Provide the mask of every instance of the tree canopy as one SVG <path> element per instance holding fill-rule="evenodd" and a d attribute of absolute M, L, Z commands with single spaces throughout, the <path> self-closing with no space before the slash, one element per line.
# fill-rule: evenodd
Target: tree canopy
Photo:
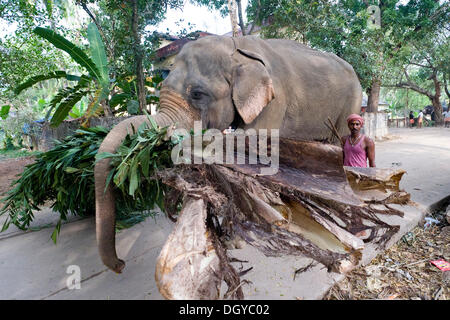
<path fill-rule="evenodd" d="M 63 70 L 69 75 L 81 76 L 87 71 L 69 55 L 51 44 L 33 31 L 37 27 L 51 29 L 91 57 L 88 24 L 94 24 L 105 49 L 109 86 L 99 103 L 103 114 L 141 113 L 148 107 L 148 103 L 158 99 L 151 94 L 150 86 L 156 87 L 161 79 L 152 72 L 152 59 L 159 44 L 159 38 L 147 28 L 163 21 L 169 8 L 183 8 L 185 1 L 178 0 L 0 0 L 0 21 L 5 23 L 0 39 L 0 104 L 15 107 L 23 106 L 25 96 L 36 108 L 38 101 L 46 100 L 47 109 L 52 106 L 51 102 L 60 90 L 66 90 L 74 84 L 66 77 L 59 77 L 23 91 L 17 96 L 17 89 L 20 85 Z M 368 111 L 377 112 L 378 101 L 382 86 L 397 91 L 408 89 L 426 97 L 439 113 L 442 100 L 449 97 L 447 85 L 449 81 L 449 32 L 450 10 L 448 1 L 426 0 L 411 0 L 407 1 L 389 0 L 374 1 L 368 0 L 248 0 L 247 19 L 253 26 L 262 25 L 262 37 L 289 38 L 306 44 L 314 48 L 334 53 L 348 62 L 353 66 L 368 97 Z M 212 10 L 218 10 L 224 15 L 238 15 L 240 28 L 245 34 L 246 30 L 242 16 L 242 0 L 189 0 L 193 4 L 205 6 Z M 96 89 L 92 89 L 79 103 L 92 104 L 96 99 Z M 237 7 L 237 12 L 230 12 L 234 3 Z M 42 94 L 42 85 L 49 89 Z M 46 113 L 42 109 L 39 118 Z"/>
<path fill-rule="evenodd" d="M 448 51 L 444 52 L 448 42 L 449 20 L 449 3 L 430 0 L 416 0 L 404 1 L 388 0 L 376 2 L 372 1 L 345 0 L 337 1 L 315 0 L 251 0 L 248 9 L 249 20 L 267 26 L 262 30 L 265 37 L 277 37 L 293 39 L 304 43 L 314 48 L 334 53 L 351 64 L 357 73 L 363 88 L 369 96 L 369 111 L 376 111 L 381 86 L 386 83 L 392 84 L 394 72 L 391 70 L 404 67 L 412 57 L 406 53 L 415 46 L 415 60 L 427 61 L 426 56 L 434 52 L 434 56 L 443 61 L 448 61 Z M 437 74 L 447 74 L 445 63 L 435 61 Z M 375 5 L 376 12 L 371 11 L 371 5 Z M 441 41 L 436 41 L 436 37 L 440 37 Z M 400 84 L 397 88 L 406 88 Z M 429 45 L 424 44 L 428 41 Z"/>

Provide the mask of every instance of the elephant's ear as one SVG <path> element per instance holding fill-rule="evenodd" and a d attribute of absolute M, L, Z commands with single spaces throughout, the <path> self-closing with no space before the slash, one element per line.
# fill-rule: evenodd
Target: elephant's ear
<path fill-rule="evenodd" d="M 233 71 L 232 97 L 237 110 L 240 115 L 246 124 L 250 123 L 259 115 L 262 110 L 274 97 L 274 91 L 271 78 L 266 68 L 263 58 L 259 54 L 240 49 L 238 49 L 234 56 L 239 61 Z"/>

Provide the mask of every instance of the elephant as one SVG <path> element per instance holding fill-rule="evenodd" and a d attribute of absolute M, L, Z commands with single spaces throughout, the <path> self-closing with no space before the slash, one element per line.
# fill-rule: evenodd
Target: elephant
<path fill-rule="evenodd" d="M 279 129 L 280 138 L 303 140 L 323 140 L 330 137 L 330 132 L 323 122 L 329 116 L 341 135 L 346 128 L 346 117 L 352 113 L 359 113 L 362 97 L 362 90 L 358 78 L 351 65 L 333 54 L 315 50 L 292 40 L 276 39 L 264 39 L 254 36 L 233 37 L 215 36 L 208 36 L 186 44 L 176 57 L 172 70 L 162 84 L 160 91 L 160 106 L 157 113 L 152 116 L 156 123 L 161 127 L 175 124 L 179 127 L 192 128 L 194 121 L 201 120 L 204 128 L 214 128 L 223 130 L 231 126 L 244 129 Z M 110 159 L 104 159 L 96 163 L 94 172 L 96 200 L 96 232 L 100 256 L 104 264 L 115 272 L 120 273 L 126 264 L 117 257 L 115 246 L 115 210 L 113 190 L 110 185 L 105 191 L 106 179 L 110 170 Z M 115 152 L 122 142 L 131 126 L 135 128 L 147 120 L 147 116 L 135 116 L 122 121 L 113 128 L 103 141 L 98 152 Z"/>

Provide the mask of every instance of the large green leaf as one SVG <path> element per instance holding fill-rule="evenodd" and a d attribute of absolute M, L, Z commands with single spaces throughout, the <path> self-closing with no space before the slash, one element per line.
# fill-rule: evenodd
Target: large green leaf
<path fill-rule="evenodd" d="M 53 97 L 49 104 L 49 108 L 45 117 L 45 119 L 48 119 L 53 109 L 55 109 L 59 103 L 61 103 L 62 100 L 67 98 L 71 95 L 79 91 L 80 89 L 88 87 L 89 83 L 92 80 L 88 77 L 84 75 L 80 77 L 80 81 L 78 83 L 75 87 L 63 88 L 59 90 L 57 94 Z"/>
<path fill-rule="evenodd" d="M 99 32 L 95 24 L 94 23 L 90 23 L 87 30 L 87 34 L 90 45 L 91 55 L 92 59 L 100 72 L 101 77 L 102 78 L 98 80 L 102 83 L 102 86 L 109 86 L 109 71 L 107 58 L 103 42 Z"/>
<path fill-rule="evenodd" d="M 22 83 L 17 87 L 16 87 L 14 91 L 16 95 L 17 94 L 39 82 L 46 80 L 52 79 L 65 78 L 68 80 L 73 81 L 79 81 L 81 77 L 74 75 L 68 74 L 64 71 L 55 71 L 48 74 L 45 74 L 34 76 L 30 78 L 26 81 Z"/>
<path fill-rule="evenodd" d="M 120 104 L 122 105 L 126 104 L 127 100 L 128 100 L 132 97 L 130 94 L 126 93 L 121 93 L 113 95 L 109 101 L 109 104 L 112 109 L 113 108 Z"/>
<path fill-rule="evenodd" d="M 102 79 L 101 74 L 95 63 L 90 59 L 82 49 L 78 47 L 74 44 L 52 30 L 45 28 L 40 27 L 36 27 L 33 32 L 47 40 L 51 43 L 56 47 L 68 53 L 74 60 L 88 71 L 91 76 L 97 79 Z"/>
<path fill-rule="evenodd" d="M 69 95 L 60 103 L 52 117 L 51 122 L 51 126 L 56 127 L 67 117 L 73 106 L 85 96 L 90 91 L 86 90 L 88 91 L 79 90 L 74 92 Z"/>
<path fill-rule="evenodd" d="M 0 110 L 0 117 L 4 120 L 8 118 L 6 117 L 8 117 L 11 106 L 9 105 L 3 105 Z"/>
<path fill-rule="evenodd" d="M 139 110 L 139 102 L 136 100 L 129 100 L 127 103 L 127 112 L 130 114 L 134 115 L 138 114 Z"/>

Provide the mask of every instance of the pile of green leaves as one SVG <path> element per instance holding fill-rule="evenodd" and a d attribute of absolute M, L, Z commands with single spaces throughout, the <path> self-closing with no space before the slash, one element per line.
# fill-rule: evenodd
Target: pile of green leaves
<path fill-rule="evenodd" d="M 0 215 L 9 214 L 3 225 L 2 231 L 6 230 L 11 223 L 23 230 L 27 229 L 34 218 L 33 210 L 39 210 L 47 201 L 52 201 L 51 208 L 60 214 L 60 219 L 52 236 L 53 240 L 56 241 L 56 237 L 59 232 L 62 220 L 67 220 L 67 216 L 71 213 L 75 215 L 85 216 L 93 213 L 95 206 L 94 179 L 93 171 L 95 156 L 101 143 L 109 130 L 102 127 L 80 128 L 73 135 L 69 136 L 62 141 L 55 141 L 55 147 L 47 152 L 38 153 L 34 163 L 26 167 L 19 179 L 13 183 L 14 188 L 10 190 L 2 200 L 4 204 L 0 211 Z"/>
<path fill-rule="evenodd" d="M 150 124 L 144 123 L 138 128 L 134 128 L 133 132 L 127 135 L 122 144 L 114 155 L 106 152 L 96 155 L 96 161 L 107 158 L 111 158 L 111 163 L 112 169 L 107 178 L 107 185 L 112 183 L 116 190 L 116 206 L 118 214 L 124 218 L 126 215 L 133 217 L 135 212 L 143 212 L 153 209 L 156 204 L 164 212 L 164 198 L 169 190 L 168 186 L 164 185 L 157 179 L 153 175 L 155 170 L 172 166 L 171 155 L 171 151 L 175 144 L 170 140 L 165 139 L 167 132 L 167 127 L 163 128 L 159 128 L 151 117 L 149 117 Z"/>
<path fill-rule="evenodd" d="M 6 197 L 1 200 L 4 204 L 0 211 L 0 215 L 8 215 L 1 231 L 6 230 L 11 223 L 23 230 L 27 229 L 34 218 L 33 210 L 38 210 L 47 202 L 52 202 L 51 208 L 60 214 L 60 219 L 52 235 L 52 239 L 55 243 L 60 230 L 62 221 L 66 221 L 69 214 L 85 216 L 95 213 L 95 191 L 94 168 L 96 159 L 111 158 L 113 168 L 108 177 L 108 183 L 113 182 L 116 194 L 117 222 L 116 226 L 119 230 L 133 225 L 142 221 L 147 217 L 152 215 L 155 204 L 164 209 L 163 199 L 168 187 L 151 178 L 152 174 L 156 168 L 171 166 L 170 154 L 174 143 L 163 139 L 166 134 L 166 128 L 160 129 L 153 122 L 151 126 L 145 124 L 127 136 L 116 154 L 103 153 L 97 155 L 99 146 L 109 131 L 104 127 L 80 128 L 72 135 L 60 142 L 56 142 L 55 147 L 49 151 L 38 154 L 34 163 L 26 167 L 19 179 L 13 183 L 14 188 L 7 193 Z"/>

